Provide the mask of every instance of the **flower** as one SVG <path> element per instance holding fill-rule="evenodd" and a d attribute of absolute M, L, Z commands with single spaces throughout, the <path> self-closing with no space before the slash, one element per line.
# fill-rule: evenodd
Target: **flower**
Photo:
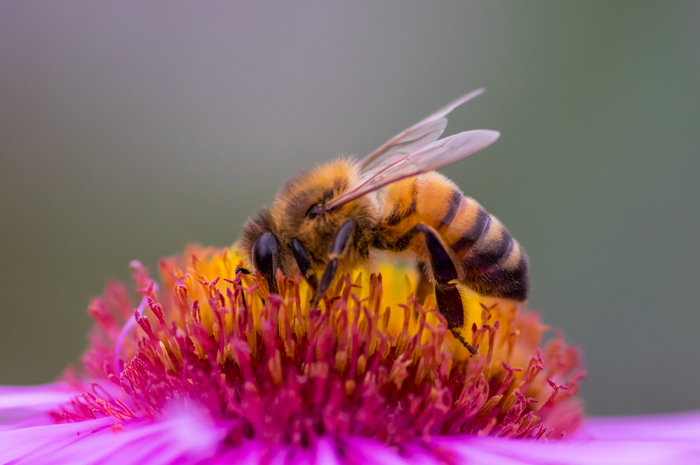
<path fill-rule="evenodd" d="M 111 463 L 204 464 L 257 462 L 346 463 L 553 463 L 679 463 L 700 457 L 700 415 L 634 419 L 591 420 L 583 427 L 582 406 L 575 396 L 584 373 L 578 350 L 566 344 L 560 334 L 540 350 L 541 335 L 547 330 L 537 314 L 511 301 L 483 297 L 461 287 L 478 354 L 473 356 L 449 332 L 431 294 L 422 304 L 413 295 L 417 272 L 409 266 L 381 264 L 376 275 L 357 271 L 338 278 L 317 308 L 310 308 L 312 292 L 299 275 L 295 280 L 278 274 L 279 294 L 269 294 L 261 277 L 236 272 L 241 260 L 235 249 L 220 250 L 192 247 L 182 256 L 160 262 L 161 288 L 138 262 L 131 263 L 140 303 L 134 311 L 127 290 L 119 284 L 109 284 L 103 297 L 92 300 L 88 313 L 97 321 L 79 374 L 69 370 L 62 382 L 36 387 L 0 388 L 0 463 Z"/>

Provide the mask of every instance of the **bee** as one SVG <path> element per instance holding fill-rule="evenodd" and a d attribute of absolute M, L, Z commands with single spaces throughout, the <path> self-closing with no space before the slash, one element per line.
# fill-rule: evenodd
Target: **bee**
<path fill-rule="evenodd" d="M 500 133 L 492 130 L 470 130 L 439 140 L 447 124 L 446 117 L 452 110 L 482 93 L 481 88 L 456 100 L 395 136 L 360 161 L 340 157 L 288 181 L 278 192 L 271 207 L 246 222 L 238 243 L 242 254 L 248 265 L 263 276 L 271 292 L 278 292 L 276 278 L 277 270 L 290 277 L 300 274 L 316 292 L 312 304 L 316 306 L 337 274 L 368 265 L 378 251 L 416 257 L 422 275 L 417 289 L 434 290 L 439 310 L 455 337 L 472 352 L 477 352 L 467 341 L 466 336 L 470 331 L 458 284 L 462 284 L 482 295 L 525 301 L 528 293 L 528 258 L 521 247 L 499 220 L 485 211 L 477 201 L 464 195 L 455 184 L 434 170 L 457 161 L 490 145 L 499 138 Z"/>

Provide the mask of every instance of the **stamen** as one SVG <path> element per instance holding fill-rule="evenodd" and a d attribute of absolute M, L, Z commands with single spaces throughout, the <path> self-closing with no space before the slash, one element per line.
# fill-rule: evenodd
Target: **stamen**
<path fill-rule="evenodd" d="M 104 372 L 97 372 L 107 338 L 97 338 L 85 361 L 91 377 L 109 379 L 117 385 L 115 392 L 96 386 L 53 414 L 58 421 L 73 421 L 109 415 L 121 422 L 136 418 L 159 420 L 171 399 L 193 399 L 232 426 L 229 432 L 232 444 L 253 436 L 267 443 L 311 444 L 323 435 L 356 435 L 396 444 L 437 435 L 473 434 L 525 438 L 561 437 L 564 430 L 571 432 L 580 424 L 581 407 L 570 398 L 578 392 L 578 382 L 585 377 L 577 352 L 557 337 L 542 352 L 538 347 L 544 328 L 537 315 L 511 301 L 485 298 L 462 289 L 469 322 L 473 323 L 472 342 L 480 351 L 475 354 L 454 338 L 430 294 L 421 305 L 414 296 L 412 283 L 418 281 L 414 270 L 383 265 L 379 274 L 364 276 L 357 272 L 337 277 L 315 309 L 310 303 L 313 292 L 300 275 L 292 279 L 277 273 L 278 294 L 266 294 L 267 284 L 259 274 L 243 274 L 239 255 L 194 249 L 187 254 L 189 267 L 179 259 L 164 260 L 160 266 L 165 294 L 156 296 L 157 287 L 138 265 L 136 276 L 143 298 L 116 338 Z M 95 318 L 104 322 L 109 305 L 103 303 Z M 107 334 L 111 325 L 101 325 L 95 330 Z M 152 321 L 143 315 L 150 308 Z"/>
<path fill-rule="evenodd" d="M 144 296 L 141 300 L 139 306 L 135 309 L 135 313 L 134 317 L 129 319 L 123 327 L 115 344 L 114 357 L 114 370 L 117 375 L 121 374 L 120 354 L 124 341 L 130 330 L 137 322 L 137 315 L 142 315 L 148 302 L 148 297 Z M 153 282 L 153 292 L 158 292 L 158 285 Z"/>

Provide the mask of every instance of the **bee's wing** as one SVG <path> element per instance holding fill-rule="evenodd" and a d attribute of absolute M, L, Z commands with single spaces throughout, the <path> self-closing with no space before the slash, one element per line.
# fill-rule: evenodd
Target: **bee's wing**
<path fill-rule="evenodd" d="M 380 166 L 387 166 L 400 158 L 417 151 L 439 139 L 447 124 L 446 115 L 459 106 L 484 92 L 483 88 L 476 90 L 457 99 L 426 118 L 395 136 L 359 162 L 361 172 L 370 171 Z"/>
<path fill-rule="evenodd" d="M 473 130 L 460 133 L 434 142 L 413 153 L 397 158 L 387 165 L 383 164 L 365 172 L 356 186 L 351 188 L 329 202 L 325 207 L 329 210 L 400 180 L 434 170 L 459 160 L 486 147 L 496 141 L 500 135 L 499 131 L 487 130 Z"/>

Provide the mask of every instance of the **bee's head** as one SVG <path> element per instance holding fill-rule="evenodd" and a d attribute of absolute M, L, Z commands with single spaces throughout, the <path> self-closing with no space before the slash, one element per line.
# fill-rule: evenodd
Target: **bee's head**
<path fill-rule="evenodd" d="M 325 206 L 333 199 L 354 185 L 358 178 L 357 168 L 353 160 L 341 158 L 320 166 L 287 182 L 277 194 L 272 210 L 273 217 L 280 230 L 280 239 L 285 247 L 290 247 L 293 239 L 299 239 L 318 263 L 325 262 L 325 257 L 338 230 L 348 220 L 358 221 L 359 230 L 370 230 L 376 215 L 376 207 L 370 199 L 360 198 L 334 209 L 329 209 Z"/>

